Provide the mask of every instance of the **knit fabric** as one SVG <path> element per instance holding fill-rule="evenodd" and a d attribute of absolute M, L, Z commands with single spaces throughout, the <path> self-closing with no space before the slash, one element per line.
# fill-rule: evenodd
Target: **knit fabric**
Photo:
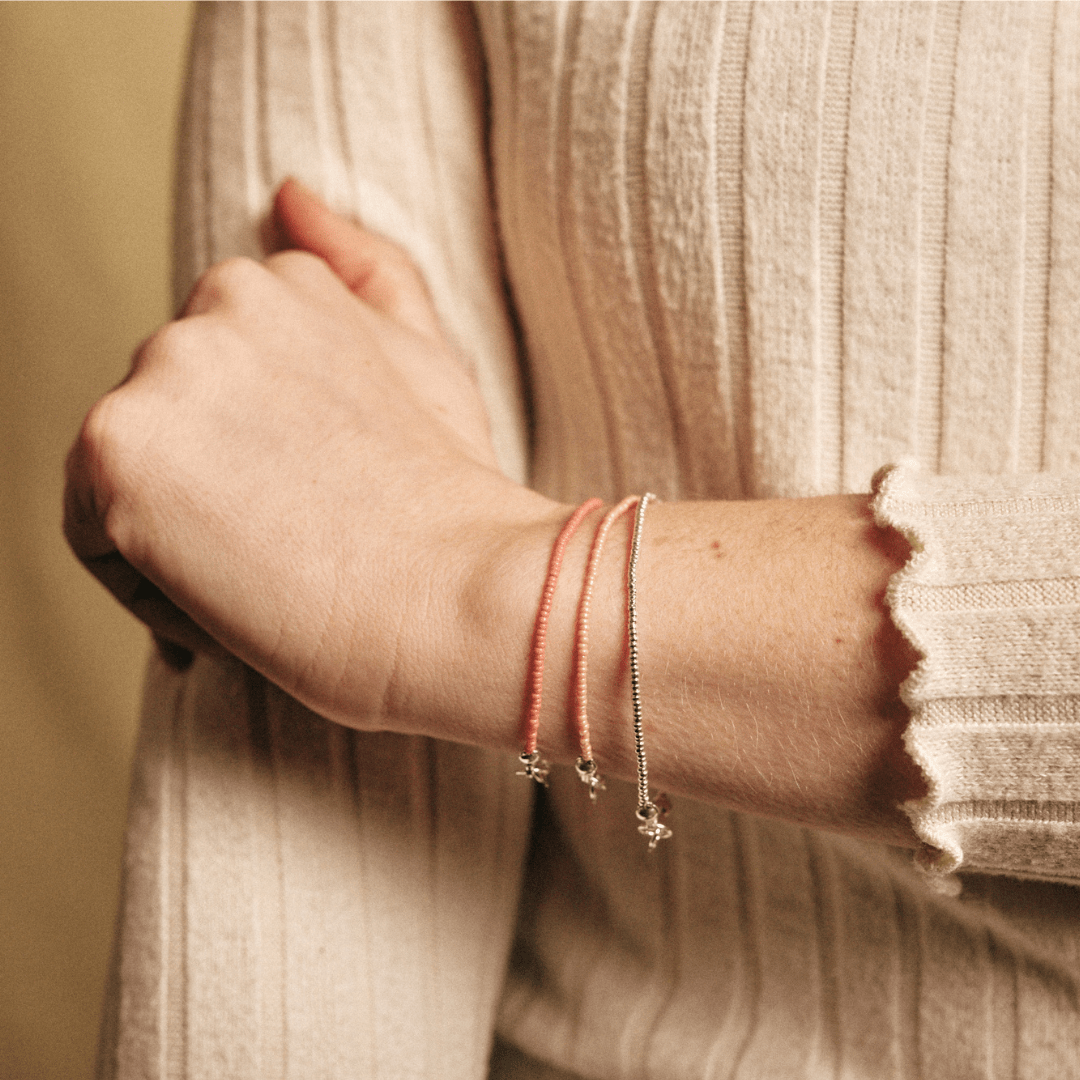
<path fill-rule="evenodd" d="M 1076 799 L 1080 764 L 1080 700 L 1076 695 L 1080 641 L 1076 628 L 1080 588 L 1080 480 L 1048 475 L 969 478 L 924 477 L 910 470 L 894 470 L 879 478 L 875 507 L 879 519 L 901 530 L 912 543 L 915 555 L 891 584 L 887 599 L 899 625 L 924 658 L 901 690 L 912 715 L 905 737 L 908 750 L 930 780 L 928 795 L 908 810 L 925 846 L 919 860 L 937 872 L 968 868 L 1076 882 L 1080 821 Z"/>
<path fill-rule="evenodd" d="M 882 465 L 915 462 L 879 474 L 875 511 L 911 539 L 915 554 L 889 590 L 893 617 L 924 658 L 903 690 L 912 713 L 906 744 L 929 778 L 929 795 L 910 810 L 931 871 L 965 870 L 960 898 L 934 893 L 902 853 L 679 799 L 673 839 L 650 856 L 633 830 L 634 788 L 616 782 L 592 808 L 572 770 L 557 770 L 528 837 L 530 788 L 513 779 L 514 759 L 420 740 L 346 732 L 311 715 L 249 672 L 200 660 L 185 676 L 154 668 L 136 766 L 116 973 L 101 1060 L 102 1077 L 483 1077 L 495 1028 L 491 1075 L 530 1077 L 1068 1078 L 1080 1076 L 1080 864 L 1075 819 L 1080 793 L 1080 543 L 1080 315 L 1080 5 L 941 4 L 477 4 L 210 4 L 200 9 L 181 152 L 177 298 L 212 260 L 259 250 L 259 228 L 275 183 L 292 173 L 410 249 L 428 278 L 441 316 L 476 370 L 506 471 L 532 484 L 567 503 L 649 489 L 668 499 L 798 496 L 865 490 Z"/>

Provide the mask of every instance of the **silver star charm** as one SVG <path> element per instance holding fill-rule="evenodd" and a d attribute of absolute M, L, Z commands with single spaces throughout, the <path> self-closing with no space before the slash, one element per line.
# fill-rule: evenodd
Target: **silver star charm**
<path fill-rule="evenodd" d="M 598 791 L 607 790 L 605 785 L 598 774 L 595 762 L 591 760 L 587 761 L 579 757 L 576 764 L 576 770 L 582 782 L 587 785 L 589 796 L 592 801 L 596 800 Z"/>
<path fill-rule="evenodd" d="M 530 778 L 543 786 L 547 786 L 547 777 L 550 771 L 550 765 L 541 758 L 539 752 L 535 751 L 531 754 L 523 753 L 518 756 L 523 768 L 516 775 Z"/>
<path fill-rule="evenodd" d="M 638 826 L 638 831 L 649 840 L 649 850 L 654 850 L 659 842 L 672 836 L 672 830 L 664 825 L 661 820 L 661 809 L 655 804 L 650 802 L 637 811 L 637 816 L 643 823 Z"/>

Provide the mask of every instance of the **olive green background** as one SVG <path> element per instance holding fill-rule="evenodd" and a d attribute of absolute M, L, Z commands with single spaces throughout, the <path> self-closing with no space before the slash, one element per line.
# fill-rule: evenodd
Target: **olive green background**
<path fill-rule="evenodd" d="M 173 139 L 191 7 L 190 3 L 28 3 L 0 3 L 0 1065 L 4 1080 L 84 1080 L 92 1075 L 98 1018 L 115 915 L 124 810 L 147 636 L 74 561 L 59 535 L 63 459 L 87 407 L 124 374 L 132 348 L 169 315 L 168 264 Z"/>

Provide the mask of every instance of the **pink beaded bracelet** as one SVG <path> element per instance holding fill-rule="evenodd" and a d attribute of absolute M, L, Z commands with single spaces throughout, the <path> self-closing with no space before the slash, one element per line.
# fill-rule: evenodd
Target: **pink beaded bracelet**
<path fill-rule="evenodd" d="M 590 798 L 595 800 L 599 790 L 605 789 L 592 754 L 587 712 L 587 677 L 589 620 L 593 590 L 601 553 L 612 525 L 638 503 L 638 496 L 629 496 L 607 512 L 597 528 L 588 557 L 579 604 L 575 634 L 573 693 L 573 712 L 579 747 L 576 770 L 583 783 L 587 785 Z"/>
<path fill-rule="evenodd" d="M 586 516 L 604 503 L 599 498 L 591 498 L 578 507 L 561 529 L 554 543 L 534 628 L 526 685 L 526 706 L 523 724 L 523 749 L 519 757 L 523 768 L 517 775 L 528 777 L 546 786 L 550 766 L 540 755 L 537 746 L 542 698 L 544 666 L 548 621 L 565 552 L 570 540 Z"/>

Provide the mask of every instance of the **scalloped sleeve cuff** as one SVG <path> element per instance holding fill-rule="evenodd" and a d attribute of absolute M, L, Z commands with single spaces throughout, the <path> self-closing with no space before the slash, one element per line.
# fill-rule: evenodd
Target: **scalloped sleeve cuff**
<path fill-rule="evenodd" d="M 1080 882 L 1080 478 L 1034 474 L 1002 477 L 934 476 L 904 464 L 883 468 L 874 479 L 874 514 L 879 523 L 897 528 L 911 544 L 912 556 L 890 583 L 887 598 L 894 621 L 922 658 L 900 691 L 912 715 L 904 738 L 909 752 L 928 778 L 928 795 L 904 806 L 923 844 L 916 861 L 936 877 L 961 869 L 1066 882 Z"/>

